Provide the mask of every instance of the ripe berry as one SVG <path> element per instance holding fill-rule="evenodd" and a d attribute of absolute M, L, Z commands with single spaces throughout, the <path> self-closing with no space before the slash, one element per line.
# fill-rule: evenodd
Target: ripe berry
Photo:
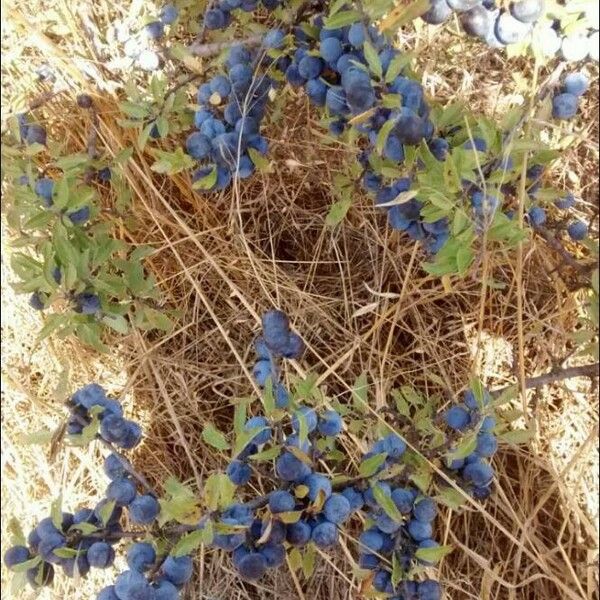
<path fill-rule="evenodd" d="M 134 523 L 143 524 L 151 524 L 156 518 L 160 511 L 160 505 L 153 495 L 145 494 L 143 495 L 139 495 L 133 500 L 129 506 L 129 516 Z"/>
<path fill-rule="evenodd" d="M 567 231 L 571 239 L 575 241 L 580 241 L 586 238 L 588 233 L 588 228 L 587 224 L 580 220 L 576 220 L 568 224 Z"/>

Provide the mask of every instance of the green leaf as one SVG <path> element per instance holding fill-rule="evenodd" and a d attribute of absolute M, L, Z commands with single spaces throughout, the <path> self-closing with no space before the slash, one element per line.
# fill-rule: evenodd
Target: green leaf
<path fill-rule="evenodd" d="M 273 391 L 273 385 L 271 377 L 269 376 L 266 381 L 264 387 L 263 392 L 261 395 L 261 399 L 264 409 L 265 415 L 269 418 L 275 410 L 275 401 Z"/>
<path fill-rule="evenodd" d="M 22 563 L 20 563 L 9 568 L 11 571 L 17 573 L 22 573 L 34 568 L 42 562 L 42 558 L 40 556 L 36 556 Z"/>
<path fill-rule="evenodd" d="M 416 550 L 415 555 L 416 558 L 429 563 L 436 563 L 444 557 L 449 554 L 453 551 L 453 547 L 448 545 L 443 546 L 438 546 L 430 548 L 420 548 Z"/>
<path fill-rule="evenodd" d="M 223 433 L 220 432 L 213 424 L 209 422 L 204 427 L 202 433 L 202 438 L 205 442 L 219 450 L 225 450 L 230 448 L 230 445 L 227 441 Z"/>
<path fill-rule="evenodd" d="M 214 165 L 211 170 L 207 175 L 196 180 L 192 185 L 192 189 L 210 190 L 215 186 L 217 179 L 217 170 Z"/>
<path fill-rule="evenodd" d="M 179 147 L 173 152 L 168 152 L 155 149 L 153 153 L 158 159 L 151 167 L 152 170 L 158 173 L 172 175 L 192 168 L 195 164 L 193 159 L 183 151 L 183 147 Z"/>
<path fill-rule="evenodd" d="M 51 442 L 53 438 L 55 432 L 51 430 L 40 430 L 35 432 L 24 434 L 18 436 L 19 443 L 25 445 L 45 445 Z"/>
<path fill-rule="evenodd" d="M 62 513 L 62 493 L 51 503 L 50 514 L 52 522 L 55 528 L 62 531 L 62 520 L 63 522 Z"/>
<path fill-rule="evenodd" d="M 63 176 L 56 184 L 53 191 L 53 206 L 58 209 L 62 209 L 66 207 L 68 203 L 69 197 L 69 184 L 67 178 Z"/>
<path fill-rule="evenodd" d="M 376 75 L 377 78 L 381 79 L 383 75 L 383 71 L 381 61 L 378 54 L 376 50 L 371 43 L 366 39 L 363 46 L 363 51 L 368 65 L 371 72 Z"/>
<path fill-rule="evenodd" d="M 477 443 L 477 436 L 476 432 L 471 434 L 467 435 L 463 438 L 458 446 L 447 454 L 449 460 L 459 460 L 465 458 L 473 453 L 476 447 Z"/>
<path fill-rule="evenodd" d="M 339 224 L 345 217 L 352 204 L 352 198 L 349 197 L 342 200 L 336 201 L 330 208 L 325 220 L 326 226 L 333 227 Z"/>
<path fill-rule="evenodd" d="M 405 67 L 410 64 L 410 63 L 414 57 L 413 53 L 402 53 L 395 56 L 390 63 L 386 71 L 385 82 L 388 83 L 392 83 L 397 76 L 399 76 Z"/>
<path fill-rule="evenodd" d="M 105 314 L 100 321 L 118 333 L 125 335 L 129 332 L 129 325 L 127 319 L 120 315 L 114 314 Z"/>
<path fill-rule="evenodd" d="M 315 565 L 316 553 L 315 549 L 313 545 L 307 545 L 304 555 L 302 559 L 302 570 L 305 578 L 307 579 L 311 577 L 314 571 Z"/>
<path fill-rule="evenodd" d="M 377 154 L 382 155 L 387 139 L 389 136 L 396 123 L 393 119 L 389 119 L 384 123 L 379 132 L 377 136 L 376 145 Z"/>
<path fill-rule="evenodd" d="M 521 430 L 516 430 L 508 431 L 500 435 L 499 437 L 502 441 L 512 445 L 521 445 L 526 444 L 532 439 L 533 435 L 532 431 L 525 429 Z"/>
<path fill-rule="evenodd" d="M 212 473 L 205 482 L 204 491 L 204 501 L 207 508 L 212 511 L 217 510 L 219 504 L 220 492 L 220 478 L 218 473 Z"/>
<path fill-rule="evenodd" d="M 81 531 L 84 535 L 88 535 L 97 531 L 98 531 L 98 527 L 90 523 L 86 522 L 79 522 L 81 523 L 73 524 L 68 531 L 75 530 Z"/>
<path fill-rule="evenodd" d="M 234 413 L 234 431 L 238 436 L 244 429 L 246 420 L 247 406 L 250 400 L 246 399 L 242 399 L 237 402 Z"/>
<path fill-rule="evenodd" d="M 370 487 L 377 503 L 391 519 L 397 523 L 401 523 L 403 519 L 402 515 L 396 506 L 391 497 L 387 495 L 379 485 L 375 484 Z"/>
<path fill-rule="evenodd" d="M 72 558 L 78 556 L 80 552 L 77 549 L 69 547 L 61 547 L 54 550 L 53 549 L 53 553 L 57 556 L 61 558 Z"/>
<path fill-rule="evenodd" d="M 116 503 L 114 500 L 110 500 L 100 508 L 98 512 L 98 515 L 103 526 L 106 526 L 113 513 Z"/>
<path fill-rule="evenodd" d="M 281 446 L 278 445 L 249 456 L 249 459 L 255 461 L 266 461 L 271 460 L 278 457 L 281 452 Z"/>
<path fill-rule="evenodd" d="M 207 544 L 211 542 L 213 537 L 211 521 L 207 521 L 207 524 L 201 529 L 189 533 L 181 537 L 170 553 L 173 557 L 179 557 L 188 555 L 203 544 Z"/>
<path fill-rule="evenodd" d="M 124 101 L 119 104 L 121 111 L 125 113 L 127 116 L 139 119 L 142 119 L 146 117 L 150 114 L 150 110 L 148 106 L 138 105 L 129 101 Z"/>
<path fill-rule="evenodd" d="M 359 21 L 361 19 L 361 15 L 359 11 L 355 10 L 349 10 L 340 12 L 330 17 L 324 18 L 324 24 L 327 29 L 336 29 L 344 27 L 352 24 Z"/>
<path fill-rule="evenodd" d="M 251 160 L 259 172 L 266 173 L 271 173 L 273 169 L 272 168 L 270 160 L 265 157 L 259 152 L 253 148 L 248 148 L 247 152 Z"/>
<path fill-rule="evenodd" d="M 463 506 L 467 501 L 464 495 L 450 486 L 442 489 L 438 495 L 435 498 L 437 501 L 455 510 Z"/>
<path fill-rule="evenodd" d="M 355 408 L 360 412 L 366 413 L 368 409 L 368 384 L 367 373 L 363 371 L 357 378 L 353 384 L 352 393 Z"/>
<path fill-rule="evenodd" d="M 381 26 L 384 31 L 396 30 L 405 25 L 413 21 L 428 11 L 431 5 L 430 0 L 416 0 L 399 11 L 392 11 L 390 15 L 382 22 Z"/>
<path fill-rule="evenodd" d="M 361 462 L 359 469 L 359 473 L 361 477 L 369 477 L 377 473 L 380 468 L 384 463 L 387 457 L 387 453 L 383 452 L 375 455 Z"/>
<path fill-rule="evenodd" d="M 288 554 L 288 563 L 291 570 L 295 572 L 302 566 L 302 554 L 297 548 L 293 548 Z"/>
<path fill-rule="evenodd" d="M 27 546 L 27 541 L 19 520 L 14 517 L 11 517 L 8 524 L 8 531 L 10 535 L 11 545 L 18 545 Z"/>
<path fill-rule="evenodd" d="M 513 385 L 506 388 L 501 394 L 494 398 L 494 399 L 491 403 L 493 407 L 498 407 L 509 402 L 517 396 L 519 388 L 518 385 Z"/>

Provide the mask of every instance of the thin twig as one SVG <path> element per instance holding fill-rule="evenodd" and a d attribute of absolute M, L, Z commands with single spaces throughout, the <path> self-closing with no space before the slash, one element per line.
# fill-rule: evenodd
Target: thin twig
<path fill-rule="evenodd" d="M 568 379 L 578 377 L 585 377 L 594 378 L 599 376 L 600 362 L 596 363 L 551 371 L 543 375 L 525 379 L 524 386 L 527 389 L 533 389 Z M 514 386 L 505 386 L 505 387 L 492 391 L 491 395 L 496 398 Z"/>
<path fill-rule="evenodd" d="M 201 57 L 206 57 L 218 54 L 223 50 L 238 45 L 249 45 L 247 46 L 257 45 L 261 43 L 264 37 L 262 34 L 258 34 L 246 38 L 227 40 L 227 41 L 208 43 L 201 43 L 195 42 L 188 47 L 189 51 L 196 56 Z"/>
<path fill-rule="evenodd" d="M 586 274 L 595 268 L 595 263 L 583 264 L 578 261 L 567 251 L 556 237 L 546 228 L 542 226 L 536 226 L 533 230 L 537 233 L 545 240 L 548 246 L 549 246 L 559 254 L 565 263 L 581 273 Z"/>

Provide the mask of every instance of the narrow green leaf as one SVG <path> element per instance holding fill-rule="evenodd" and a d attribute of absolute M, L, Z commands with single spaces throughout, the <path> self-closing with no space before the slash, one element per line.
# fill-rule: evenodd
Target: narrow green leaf
<path fill-rule="evenodd" d="M 380 468 L 384 463 L 387 457 L 387 453 L 383 452 L 375 455 L 365 460 L 360 464 L 359 469 L 359 473 L 361 477 L 369 477 L 377 473 Z"/>
<path fill-rule="evenodd" d="M 110 500 L 100 508 L 98 515 L 103 526 L 106 526 L 113 513 L 116 504 L 114 500 Z"/>
<path fill-rule="evenodd" d="M 381 79 L 383 75 L 383 71 L 381 61 L 377 52 L 371 43 L 367 39 L 364 43 L 363 48 L 364 55 L 370 70 L 378 79 Z"/>
<path fill-rule="evenodd" d="M 446 487 L 441 490 L 439 494 L 435 497 L 436 501 L 437 501 L 455 510 L 463 506 L 467 501 L 464 495 L 463 495 L 458 491 L 450 487 Z"/>
<path fill-rule="evenodd" d="M 453 547 L 448 545 L 443 546 L 438 546 L 430 548 L 420 548 L 416 550 L 415 555 L 416 558 L 429 563 L 436 563 L 444 557 L 449 554 L 453 551 Z"/>
<path fill-rule="evenodd" d="M 330 227 L 334 227 L 343 221 L 352 204 L 352 200 L 351 197 L 334 202 L 331 206 L 325 220 L 326 225 Z"/>
<path fill-rule="evenodd" d="M 209 422 L 204 427 L 202 433 L 202 438 L 205 442 L 219 450 L 225 450 L 230 448 L 230 445 L 227 441 L 223 433 L 220 432 L 213 424 Z"/>
<path fill-rule="evenodd" d="M 62 513 L 62 493 L 51 503 L 50 515 L 53 524 L 56 529 L 62 530 L 62 520 L 63 522 Z"/>
<path fill-rule="evenodd" d="M 499 437 L 502 441 L 512 445 L 521 445 L 526 444 L 532 439 L 533 435 L 532 431 L 525 429 L 521 430 L 516 430 L 508 431 L 500 435 Z"/>
<path fill-rule="evenodd" d="M 402 516 L 391 497 L 387 495 L 379 485 L 375 484 L 371 486 L 372 493 L 375 499 L 378 504 L 384 511 L 394 522 L 400 523 L 404 520 Z"/>
<path fill-rule="evenodd" d="M 352 24 L 359 21 L 361 18 L 361 14 L 356 10 L 349 10 L 340 12 L 330 17 L 324 18 L 324 24 L 327 29 L 336 29 L 344 27 Z"/>

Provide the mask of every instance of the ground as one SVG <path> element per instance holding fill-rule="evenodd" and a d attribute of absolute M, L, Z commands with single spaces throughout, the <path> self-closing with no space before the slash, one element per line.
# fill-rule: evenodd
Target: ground
<path fill-rule="evenodd" d="M 477 275 L 441 287 L 419 269 L 419 249 L 388 229 L 368 198 L 358 193 L 342 228 L 326 228 L 324 219 L 334 198 L 330 181 L 345 157 L 342 144 L 328 144 L 304 96 L 288 90 L 289 115 L 274 115 L 268 129 L 275 168 L 217 197 L 194 194 L 187 174 L 160 178 L 150 171 L 151 155 L 136 151 L 127 171 L 136 222 L 115 221 L 126 240 L 155 246 L 149 265 L 163 291 L 165 306 L 178 310 L 175 330 L 166 337 L 136 334 L 113 341 L 109 355 L 100 355 L 71 340 L 34 341 L 42 320 L 12 288 L 10 232 L 2 230 L 2 545 L 5 550 L 9 520 L 14 514 L 28 527 L 47 514 L 49 502 L 61 493 L 64 506 L 74 509 L 105 489 L 98 448 L 49 451 L 47 446 L 25 443 L 32 432 L 54 428 L 61 418 L 64 389 L 96 380 L 121 397 L 128 413 L 140 420 L 147 434 L 134 459 L 157 486 L 170 473 L 200 488 L 207 474 L 226 465 L 200 438 L 201 427 L 210 419 L 226 431 L 231 425 L 233 400 L 253 393 L 246 371 L 252 364 L 251 344 L 262 311 L 275 305 L 287 311 L 309 347 L 303 360 L 288 367 L 287 377 L 315 372 L 328 395 L 346 398 L 359 373 L 368 373 L 370 405 L 377 411 L 391 402 L 389 390 L 401 383 L 454 396 L 477 369 L 492 390 L 514 383 L 518 356 L 517 293 L 525 295 L 524 360 L 528 377 L 547 372 L 573 349 L 569 337 L 576 323 L 582 299 L 565 285 L 555 270 L 558 258 L 536 237 L 526 245 L 521 289 L 515 288 L 515 257 L 490 253 L 482 257 L 504 289 L 486 291 Z M 497 488 L 483 510 L 447 511 L 438 520 L 439 538 L 456 549 L 441 563 L 440 574 L 448 598 L 546 599 L 598 597 L 598 395 L 584 378 L 528 392 L 525 405 L 516 399 L 505 409 L 517 428 L 532 418 L 536 433 L 530 442 L 518 446 L 502 445 L 496 458 Z M 44 114 L 64 136 L 65 145 L 75 147 L 86 138 L 86 123 L 75 117 L 68 125 L 58 118 L 70 111 L 74 93 L 99 89 L 100 140 L 114 153 L 133 144 L 134 134 L 116 127 L 118 89 L 125 75 L 118 65 L 119 47 L 110 28 L 123 20 L 139 24 L 146 2 L 84 3 L 78 12 L 58 0 L 15 5 L 3 25 L 2 105 L 14 111 L 24 99 L 48 89 L 34 77 L 34 68 L 46 63 L 66 78 L 69 90 L 44 107 Z M 427 28 L 399 38 L 400 47 L 414 48 L 427 93 L 439 101 L 462 100 L 493 115 L 522 102 L 533 70 L 530 58 L 508 58 L 462 38 L 450 27 L 441 32 Z M 348 538 L 339 552 L 321 558 L 310 581 L 283 568 L 254 587 L 240 582 L 227 558 L 208 551 L 197 554 L 195 580 L 185 593 L 191 599 L 358 598 Z M 582 197 L 582 212 L 592 217 L 597 232 L 598 95 L 596 89 L 585 98 L 582 116 L 567 135 L 550 125 L 547 136 L 567 148 L 554 178 Z M 112 575 L 96 572 L 82 583 L 63 578 L 40 598 L 90 598 Z M 8 572 L 2 567 L 2 587 L 8 586 Z"/>

